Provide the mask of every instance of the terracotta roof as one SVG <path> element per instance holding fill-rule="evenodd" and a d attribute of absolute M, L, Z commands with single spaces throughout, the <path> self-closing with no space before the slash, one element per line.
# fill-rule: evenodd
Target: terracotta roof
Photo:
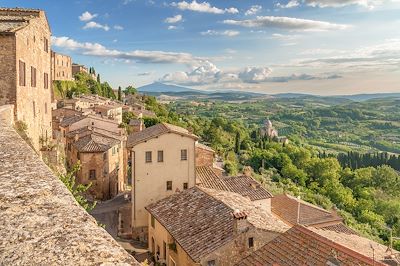
<path fill-rule="evenodd" d="M 196 148 L 198 148 L 210 151 L 215 153 L 215 151 L 210 147 L 204 144 L 197 142 L 196 143 Z"/>
<path fill-rule="evenodd" d="M 139 143 L 144 142 L 151 139 L 167 133 L 174 133 L 185 136 L 190 137 L 196 140 L 199 138 L 195 135 L 189 132 L 187 129 L 166 123 L 160 123 L 155 125 L 138 132 L 131 134 L 128 138 L 127 147 L 132 147 Z"/>
<path fill-rule="evenodd" d="M 288 230 L 289 226 L 269 212 L 262 209 L 257 205 L 254 204 L 249 198 L 241 196 L 241 195 L 233 192 L 202 188 L 203 192 L 204 191 L 216 199 L 220 200 L 228 206 L 235 211 L 245 212 L 247 215 L 247 221 L 257 228 L 262 229 L 269 231 L 282 233 Z"/>
<path fill-rule="evenodd" d="M 169 197 L 148 206 L 146 208 L 166 229 L 191 258 L 198 263 L 201 258 L 210 253 L 219 247 L 229 242 L 234 236 L 234 219 L 231 215 L 233 210 L 221 202 L 215 199 L 197 187 L 193 187 L 180 193 L 175 194 Z"/>
<path fill-rule="evenodd" d="M 243 176 L 238 176 L 224 177 L 223 180 L 226 185 L 230 191 L 240 194 L 244 197 L 248 197 L 251 201 L 273 198 L 273 195 L 268 191 L 258 182 L 252 178 L 248 176 L 242 175 Z"/>
<path fill-rule="evenodd" d="M 229 190 L 224 181 L 220 178 L 218 176 L 212 169 L 212 167 L 204 166 L 198 166 L 200 167 L 196 167 L 196 182 L 199 186 L 213 189 L 230 191 Z"/>
<path fill-rule="evenodd" d="M 108 137 L 93 133 L 92 134 L 85 136 L 81 138 L 72 145 L 80 152 L 104 152 L 108 150 L 115 145 L 116 145 L 121 142 L 120 141 L 113 138 Z"/>
<path fill-rule="evenodd" d="M 378 266 L 387 264 L 372 260 L 372 252 L 370 244 L 375 248 L 382 245 L 375 243 L 370 240 L 366 240 L 367 246 L 351 247 L 345 246 L 338 242 L 334 242 L 319 233 L 321 232 L 331 232 L 314 229 L 319 232 L 312 231 L 300 225 L 296 225 L 285 233 L 279 236 L 256 251 L 241 261 L 237 265 L 249 266 L 274 265 L 280 266 L 307 265 L 337 265 L 335 264 L 328 264 L 328 262 L 334 263 L 335 262 L 347 266 L 374 265 Z M 354 237 L 347 234 L 340 234 L 350 238 Z"/>
<path fill-rule="evenodd" d="M 390 254 L 388 251 L 388 247 L 386 246 L 364 237 L 356 235 L 350 235 L 346 233 L 339 232 L 335 232 L 330 230 L 326 230 L 314 228 L 310 228 L 308 229 L 332 241 L 355 251 L 366 256 L 371 258 L 374 256 L 376 260 L 380 261 L 384 260 L 386 256 Z M 394 251 L 393 255 L 398 261 L 400 266 L 400 252 Z M 373 247 L 374 253 L 373 251 L 371 247 Z"/>
<path fill-rule="evenodd" d="M 341 222 L 343 219 L 334 212 L 331 212 L 319 207 L 289 195 L 285 194 L 281 194 L 274 197 L 271 202 L 272 211 L 278 216 L 286 222 L 293 225 L 297 224 L 298 209 L 298 205 L 300 201 L 300 213 L 299 224 L 306 225 L 315 225 L 324 223 Z"/>
<path fill-rule="evenodd" d="M 271 198 L 274 196 L 269 192 L 259 183 L 251 177 L 245 176 L 220 177 L 214 172 L 212 167 L 208 166 L 200 166 L 196 168 L 196 182 L 200 187 L 209 188 L 217 190 L 221 190 L 233 192 L 237 193 L 244 197 L 246 197 L 253 201 L 258 200 Z"/>
<path fill-rule="evenodd" d="M 232 240 L 236 236 L 233 213 L 240 209 L 241 213 L 245 213 L 250 224 L 263 229 L 276 232 L 283 232 L 288 229 L 287 225 L 280 221 L 269 213 L 253 205 L 251 201 L 235 193 L 202 188 L 194 187 L 161 200 L 146 207 L 147 210 L 162 224 L 175 240 L 195 262 L 199 262 L 202 258 Z"/>
<path fill-rule="evenodd" d="M 318 229 L 327 230 L 328 230 L 340 233 L 344 233 L 352 235 L 358 235 L 358 233 L 344 224 L 343 223 L 339 223 L 337 224 L 329 225 L 321 227 Z"/>
<path fill-rule="evenodd" d="M 73 115 L 75 116 L 66 117 L 61 121 L 60 126 L 62 127 L 66 127 L 71 125 L 87 117 L 85 116 L 77 115 Z"/>

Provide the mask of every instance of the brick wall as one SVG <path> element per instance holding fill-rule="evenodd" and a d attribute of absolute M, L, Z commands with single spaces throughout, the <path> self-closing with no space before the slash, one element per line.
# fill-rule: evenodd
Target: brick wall
<path fill-rule="evenodd" d="M 209 150 L 198 147 L 196 147 L 196 166 L 213 166 L 214 156 L 214 152 Z"/>

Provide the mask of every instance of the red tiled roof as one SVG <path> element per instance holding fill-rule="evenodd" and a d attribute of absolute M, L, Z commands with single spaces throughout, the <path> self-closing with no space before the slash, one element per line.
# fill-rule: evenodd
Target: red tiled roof
<path fill-rule="evenodd" d="M 352 235 L 358 235 L 358 233 L 344 224 L 342 223 L 337 223 L 339 224 L 335 224 L 321 227 L 318 229 L 327 230 L 328 230 L 340 233 L 344 233 Z"/>
<path fill-rule="evenodd" d="M 212 169 L 212 167 L 204 166 L 198 166 L 200 167 L 196 167 L 196 183 L 200 185 L 199 186 L 207 188 L 222 190 L 229 191 L 229 189 L 226 185 L 224 181 L 220 178 L 218 176 Z"/>
<path fill-rule="evenodd" d="M 81 138 L 72 145 L 80 152 L 88 152 L 86 153 L 95 152 L 104 152 L 108 150 L 112 147 L 120 143 L 120 141 L 116 139 L 92 133 L 92 134 L 85 136 Z"/>
<path fill-rule="evenodd" d="M 187 129 L 166 123 L 160 123 L 155 125 L 138 132 L 129 135 L 127 143 L 127 147 L 132 147 L 139 143 L 143 142 L 167 133 L 174 133 L 186 136 L 194 139 L 197 140 L 198 138 L 197 136 L 189 132 Z"/>
<path fill-rule="evenodd" d="M 275 195 L 271 202 L 272 212 L 288 223 L 293 225 L 297 224 L 298 212 L 298 205 L 300 202 L 300 211 L 299 224 L 306 225 L 315 225 L 324 223 L 341 222 L 343 219 L 334 212 L 330 212 L 326 210 L 314 205 L 286 194 Z"/>
<path fill-rule="evenodd" d="M 252 178 L 248 176 L 243 175 L 241 176 L 236 176 L 226 177 L 222 179 L 230 191 L 240 194 L 244 197 L 248 197 L 252 201 L 256 200 L 260 200 L 264 199 L 273 198 L 273 195 L 262 186 L 262 185 Z"/>
<path fill-rule="evenodd" d="M 369 246 L 366 250 L 353 249 L 333 241 L 323 236 L 300 225 L 296 225 L 285 233 L 282 234 L 247 257 L 237 264 L 241 266 L 253 266 L 276 265 L 282 266 L 309 265 L 336 265 L 334 264 L 326 264 L 329 262 L 341 263 L 337 265 L 354 266 L 360 266 L 369 265 L 382 266 L 387 264 L 373 260 L 371 249 Z M 367 250 L 371 255 L 365 255 Z M 346 234 L 341 234 L 349 237 L 353 237 Z M 375 246 L 380 244 L 375 243 Z M 369 243 L 373 242 L 369 240 Z"/>
<path fill-rule="evenodd" d="M 233 240 L 237 235 L 234 225 L 234 214 L 239 210 L 242 216 L 245 215 L 250 225 L 270 232 L 281 233 L 288 230 L 288 226 L 266 211 L 255 206 L 249 199 L 242 197 L 238 194 L 231 192 L 195 187 L 194 187 L 161 200 L 146 207 L 150 214 L 154 216 L 171 235 L 175 240 L 195 262 L 199 262 L 203 258 L 218 248 Z"/>
<path fill-rule="evenodd" d="M 274 196 L 269 192 L 259 183 L 251 177 L 246 176 L 242 176 L 220 177 L 214 172 L 210 166 L 200 166 L 196 168 L 196 183 L 201 187 L 227 191 L 234 192 L 248 198 L 253 201 L 258 200 L 271 198 Z"/>

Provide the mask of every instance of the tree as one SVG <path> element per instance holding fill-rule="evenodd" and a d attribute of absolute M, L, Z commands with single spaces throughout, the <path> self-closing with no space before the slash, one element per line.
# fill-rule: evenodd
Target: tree
<path fill-rule="evenodd" d="M 97 82 L 100 83 L 101 83 L 100 74 L 98 74 L 97 77 Z"/>
<path fill-rule="evenodd" d="M 118 88 L 118 100 L 121 101 L 122 101 L 122 90 L 120 85 Z"/>
<path fill-rule="evenodd" d="M 64 184 L 67 188 L 72 194 L 77 202 L 88 212 L 92 210 L 95 206 L 96 202 L 92 203 L 88 202 L 88 200 L 84 197 L 84 193 L 90 188 L 91 184 L 87 185 L 80 184 L 76 184 L 76 174 L 80 169 L 80 164 L 79 162 L 73 166 L 67 173 L 63 174 L 59 174 L 59 178 Z"/>
<path fill-rule="evenodd" d="M 137 89 L 132 86 L 127 86 L 129 87 L 126 87 L 124 91 L 125 95 L 133 94 L 131 95 L 133 95 L 137 93 Z"/>

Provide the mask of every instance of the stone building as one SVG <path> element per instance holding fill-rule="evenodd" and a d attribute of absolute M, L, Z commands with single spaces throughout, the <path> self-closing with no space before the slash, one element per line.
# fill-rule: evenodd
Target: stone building
<path fill-rule="evenodd" d="M 78 183 L 86 185 L 92 183 L 89 192 L 95 199 L 106 200 L 113 198 L 119 193 L 125 190 L 125 185 L 123 163 L 123 140 L 114 136 L 86 128 L 78 131 L 68 133 L 75 140 L 67 145 L 67 153 L 68 163 L 70 166 L 76 164 L 79 160 L 81 167 L 77 174 Z"/>
<path fill-rule="evenodd" d="M 7 104 L 12 104 L 16 107 L 14 108 L 16 121 L 20 121 L 27 125 L 26 132 L 31 141 L 34 148 L 39 151 L 42 142 L 52 137 L 51 112 L 52 93 L 51 84 L 51 62 L 50 39 L 51 33 L 46 16 L 44 11 L 32 9 L 8 8 L 0 8 L 0 88 L 0 105 Z"/>
<path fill-rule="evenodd" d="M 278 131 L 273 127 L 272 122 L 268 119 L 266 120 L 265 120 L 263 125 L 260 129 L 260 136 L 263 137 L 273 138 L 278 137 Z"/>
<path fill-rule="evenodd" d="M 198 142 L 197 144 L 196 142 L 196 165 L 197 167 L 202 166 L 213 166 L 214 163 L 215 151 L 209 147 L 205 145 Z"/>
<path fill-rule="evenodd" d="M 187 189 L 195 185 L 195 144 L 198 138 L 187 130 L 182 128 L 165 123 L 161 123 L 132 134 L 128 137 L 127 146 L 131 153 L 132 191 L 132 216 L 133 236 L 147 242 L 147 214 L 145 207 L 150 204 L 173 194 L 178 191 Z"/>
<path fill-rule="evenodd" d="M 400 265 L 400 255 L 398 251 L 395 251 L 385 246 L 360 236 L 320 229 L 309 228 L 299 225 L 297 225 L 265 245 L 236 264 L 238 266 L 255 266 L 272 265 L 281 266 L 304 265 L 316 265 L 339 266 L 343 265 L 350 266 L 396 266 Z"/>
<path fill-rule="evenodd" d="M 130 132 L 133 133 L 142 131 L 145 127 L 144 123 L 142 119 L 131 119 L 128 124 Z"/>
<path fill-rule="evenodd" d="M 74 79 L 73 75 L 72 74 L 72 60 L 70 56 L 65 55 L 51 51 L 51 62 L 52 80 L 69 81 L 73 81 Z"/>
<path fill-rule="evenodd" d="M 95 106 L 93 109 L 95 113 L 100 115 L 103 117 L 117 121 L 118 123 L 122 123 L 122 107 L 117 105 L 97 105 L 99 106 Z"/>
<path fill-rule="evenodd" d="M 88 70 L 86 66 L 74 63 L 72 65 L 72 75 L 74 76 L 78 73 L 88 73 Z"/>
<path fill-rule="evenodd" d="M 197 187 L 193 187 L 152 204 L 146 207 L 150 215 L 148 219 L 149 229 L 149 249 L 159 263 L 164 263 L 169 266 L 182 265 L 206 265 L 233 265 L 290 228 L 268 212 L 254 205 L 252 201 L 236 193 Z"/>
<path fill-rule="evenodd" d="M 141 265 L 127 252 L 79 205 L 63 183 L 52 172 L 34 151 L 25 142 L 13 128 L 14 116 L 13 105 L 0 106 L 0 157 L 1 166 L 0 177 L 0 215 L 1 219 L 0 228 L 1 235 L 0 242 L 0 265 L 7 265 Z"/>

